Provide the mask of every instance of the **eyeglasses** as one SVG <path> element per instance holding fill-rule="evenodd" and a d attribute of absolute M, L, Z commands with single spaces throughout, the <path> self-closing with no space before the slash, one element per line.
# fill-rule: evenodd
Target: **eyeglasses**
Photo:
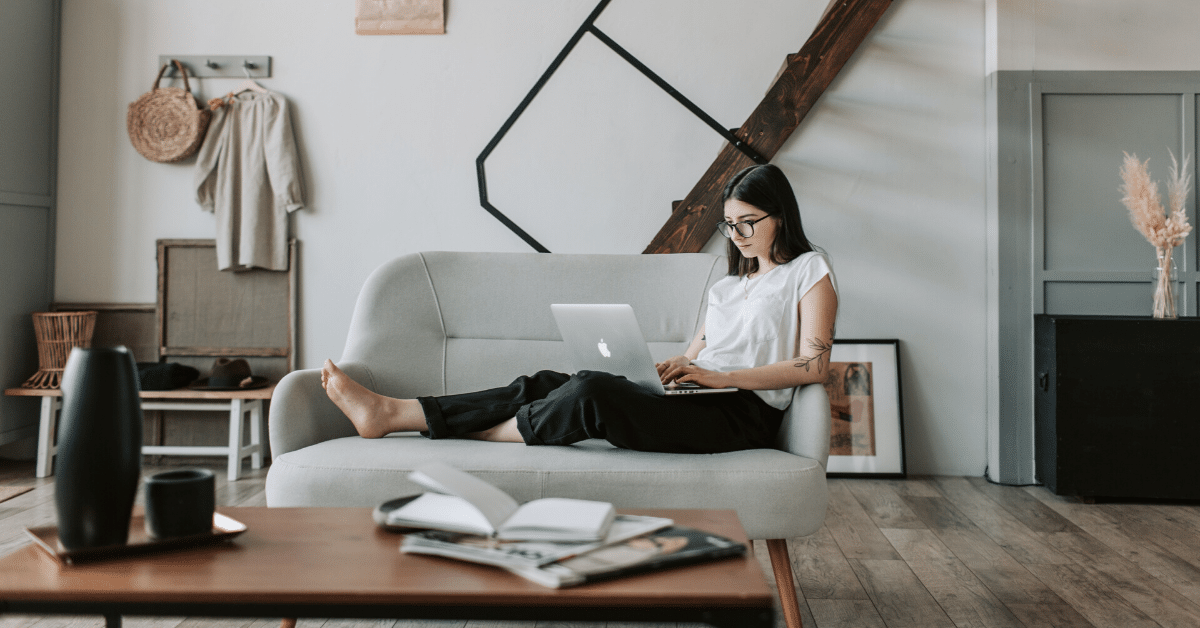
<path fill-rule="evenodd" d="M 730 223 L 723 221 L 717 222 L 717 230 L 724 236 L 731 239 L 735 230 L 741 237 L 746 238 L 752 237 L 754 233 L 754 225 L 770 217 L 769 215 L 758 219 L 734 223 Z"/>

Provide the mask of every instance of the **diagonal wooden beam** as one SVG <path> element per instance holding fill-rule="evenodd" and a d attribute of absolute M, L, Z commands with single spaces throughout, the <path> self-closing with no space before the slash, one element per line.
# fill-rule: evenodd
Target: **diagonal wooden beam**
<path fill-rule="evenodd" d="M 735 135 L 761 155 L 770 160 L 801 122 L 890 5 L 892 0 L 833 0 L 813 33 L 797 54 L 788 56 L 787 64 L 764 98 Z M 723 186 L 730 176 L 755 162 L 733 146 L 727 143 L 701 179 L 678 206 L 643 253 L 679 253 L 700 251 L 715 231 L 715 224 L 724 214 L 719 200 Z"/>

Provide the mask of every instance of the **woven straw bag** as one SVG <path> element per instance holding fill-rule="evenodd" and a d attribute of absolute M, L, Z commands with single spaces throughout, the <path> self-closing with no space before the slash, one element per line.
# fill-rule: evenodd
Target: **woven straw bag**
<path fill-rule="evenodd" d="M 182 160 L 198 150 L 204 138 L 212 113 L 207 109 L 201 108 L 191 93 L 186 70 L 180 62 L 174 61 L 184 81 L 184 88 L 173 87 L 159 88 L 159 83 L 169 64 L 163 64 L 151 90 L 129 105 L 127 116 L 127 129 L 132 144 L 139 153 L 151 161 L 167 163 Z"/>

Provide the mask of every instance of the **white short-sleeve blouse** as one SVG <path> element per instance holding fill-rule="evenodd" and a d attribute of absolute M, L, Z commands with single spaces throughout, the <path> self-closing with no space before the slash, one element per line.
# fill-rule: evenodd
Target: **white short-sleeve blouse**
<path fill-rule="evenodd" d="M 692 363 L 705 369 L 724 372 L 767 365 L 796 358 L 800 355 L 800 335 L 799 304 L 804 295 L 825 276 L 829 276 L 836 295 L 837 285 L 830 263 L 823 253 L 809 252 L 752 279 L 730 275 L 720 280 L 710 288 L 705 323 L 706 346 Z M 791 402 L 794 388 L 777 390 L 754 390 L 768 405 L 785 410 Z"/>

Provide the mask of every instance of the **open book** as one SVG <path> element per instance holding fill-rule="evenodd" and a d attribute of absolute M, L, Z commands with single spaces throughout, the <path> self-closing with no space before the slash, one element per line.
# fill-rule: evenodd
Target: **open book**
<path fill-rule="evenodd" d="M 421 465 L 408 476 L 410 480 L 431 490 L 388 512 L 385 521 L 387 526 L 432 529 L 494 537 L 504 540 L 594 542 L 603 540 L 615 517 L 615 510 L 611 503 L 567 498 L 543 498 L 520 505 L 511 497 L 499 489 L 469 474 L 439 462 Z"/>

